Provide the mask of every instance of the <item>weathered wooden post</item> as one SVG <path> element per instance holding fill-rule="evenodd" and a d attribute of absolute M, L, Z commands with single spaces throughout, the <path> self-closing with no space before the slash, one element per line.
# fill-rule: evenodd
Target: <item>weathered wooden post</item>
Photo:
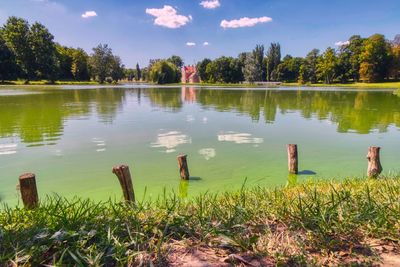
<path fill-rule="evenodd" d="M 37 207 L 39 203 L 39 201 L 36 183 L 35 174 L 31 173 L 26 173 L 19 176 L 19 186 L 23 203 L 25 208 L 32 209 Z"/>
<path fill-rule="evenodd" d="M 380 147 L 369 147 L 367 156 L 368 162 L 368 169 L 367 174 L 369 178 L 377 178 L 382 171 L 383 169 L 380 162 Z"/>
<path fill-rule="evenodd" d="M 180 155 L 177 157 L 178 161 L 179 169 L 181 178 L 185 180 L 189 180 L 190 176 L 187 161 L 187 155 Z"/>
<path fill-rule="evenodd" d="M 114 167 L 113 166 L 112 172 L 117 176 L 121 186 L 123 192 L 124 198 L 126 202 L 133 203 L 135 202 L 135 198 L 133 186 L 131 176 L 128 165 L 119 165 Z"/>
<path fill-rule="evenodd" d="M 290 174 L 298 174 L 298 158 L 297 145 L 295 144 L 289 144 L 287 145 L 288 159 L 288 169 Z"/>

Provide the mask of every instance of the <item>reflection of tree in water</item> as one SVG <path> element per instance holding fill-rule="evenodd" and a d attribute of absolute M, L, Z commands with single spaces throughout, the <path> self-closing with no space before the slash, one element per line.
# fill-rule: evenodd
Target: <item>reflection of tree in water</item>
<path fill-rule="evenodd" d="M 329 120 L 338 124 L 338 132 L 345 132 L 354 131 L 362 134 L 369 133 L 372 129 L 377 129 L 382 132 L 386 131 L 389 125 L 393 124 L 400 127 L 400 99 L 390 92 L 354 91 L 287 91 L 271 90 L 267 91 L 261 90 L 216 90 L 200 89 L 196 90 L 194 95 L 186 86 L 181 89 L 152 89 L 148 90 L 147 95 L 153 103 L 161 107 L 179 110 L 182 106 L 182 101 L 191 102 L 195 99 L 204 109 L 208 109 L 212 108 L 218 111 L 233 111 L 250 116 L 252 120 L 259 121 L 262 113 L 266 123 L 274 122 L 278 111 L 283 114 L 290 112 L 300 112 L 303 118 L 311 118 L 315 117 L 320 120 Z"/>
<path fill-rule="evenodd" d="M 150 89 L 143 90 L 143 94 L 150 99 L 152 105 L 158 106 L 172 111 L 178 111 L 182 108 L 183 104 L 181 97 L 181 89 L 179 88 L 154 88 Z"/>
<path fill-rule="evenodd" d="M 52 91 L 48 93 L 7 96 L 0 97 L 0 137 L 9 137 L 18 135 L 24 143 L 53 143 L 60 138 L 64 129 L 64 121 L 69 118 L 77 118 L 90 115 L 94 110 L 92 109 L 93 105 L 102 122 L 112 122 L 118 110 L 122 105 L 125 94 L 125 90 L 109 89 L 99 89 L 97 90 L 64 90 Z"/>

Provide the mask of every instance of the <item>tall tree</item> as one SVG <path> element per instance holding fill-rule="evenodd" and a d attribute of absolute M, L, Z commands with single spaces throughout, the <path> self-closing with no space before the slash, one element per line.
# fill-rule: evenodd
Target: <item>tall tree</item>
<path fill-rule="evenodd" d="M 261 81 L 259 80 L 260 76 L 259 74 L 259 70 L 257 67 L 257 63 L 253 53 L 247 53 L 244 62 L 243 73 L 245 81 L 250 82 L 248 83 L 253 83 L 257 81 Z"/>
<path fill-rule="evenodd" d="M 152 65 L 149 71 L 149 79 L 153 82 L 158 84 L 162 84 L 175 83 L 179 81 L 179 74 L 178 76 L 179 69 L 174 64 L 167 60 L 159 60 Z"/>
<path fill-rule="evenodd" d="M 257 45 L 253 51 L 253 56 L 255 61 L 256 67 L 256 77 L 257 81 L 265 81 L 266 77 L 266 67 L 264 63 L 264 53 L 265 49 L 263 45 Z"/>
<path fill-rule="evenodd" d="M 111 61 L 110 68 L 110 75 L 113 81 L 116 82 L 123 78 L 124 74 L 124 65 L 123 65 L 121 60 L 120 57 L 116 56 L 113 56 Z"/>
<path fill-rule="evenodd" d="M 355 82 L 359 81 L 360 62 L 361 62 L 360 58 L 363 47 L 364 41 L 365 40 L 358 35 L 355 35 L 349 38 L 349 44 L 345 46 L 346 52 L 347 50 L 350 55 L 350 59 L 349 59 L 351 67 L 350 72 L 350 74 L 352 78 Z"/>
<path fill-rule="evenodd" d="M 178 69 L 182 68 L 184 64 L 183 60 L 180 56 L 174 55 L 167 59 L 167 60 L 174 64 Z"/>
<path fill-rule="evenodd" d="M 56 47 L 55 49 L 54 37 L 48 30 L 45 26 L 41 24 L 36 22 L 31 26 L 30 31 L 29 38 L 29 42 L 34 60 L 34 68 L 36 77 L 42 79 L 48 79 L 54 81 L 58 73 L 57 67 Z"/>
<path fill-rule="evenodd" d="M 23 78 L 24 78 L 28 81 L 34 78 L 34 57 L 30 45 L 29 38 L 30 32 L 30 28 L 29 24 L 26 20 L 19 18 L 13 16 L 8 18 L 7 22 L 6 22 L 1 30 L 3 37 L 8 48 L 12 51 L 15 56 L 16 62 L 22 73 Z"/>
<path fill-rule="evenodd" d="M 113 60 L 114 59 L 111 48 L 109 48 L 107 44 L 99 44 L 97 47 L 93 48 L 93 52 L 90 58 L 90 62 L 91 70 L 92 74 L 96 80 L 100 83 L 104 83 L 107 77 L 111 75 L 110 71 Z"/>
<path fill-rule="evenodd" d="M 140 67 L 138 63 L 136 65 L 136 81 L 140 81 L 142 77 L 142 75 Z"/>
<path fill-rule="evenodd" d="M 308 74 L 308 79 L 306 80 L 312 83 L 316 83 L 317 81 L 317 64 L 320 51 L 317 49 L 313 49 L 313 50 L 309 52 L 306 56 L 305 61 L 305 68 L 304 72 Z"/>
<path fill-rule="evenodd" d="M 271 43 L 271 44 L 268 50 L 266 58 L 266 77 L 267 81 L 275 81 L 276 79 L 276 70 L 281 61 L 281 51 L 280 44 L 278 43 Z"/>
<path fill-rule="evenodd" d="M 364 45 L 360 57 L 361 61 L 360 68 L 360 79 L 366 82 L 375 82 L 383 80 L 389 76 L 389 67 L 391 63 L 391 53 L 390 44 L 385 40 L 384 35 L 376 34 L 371 36 L 364 41 Z"/>
<path fill-rule="evenodd" d="M 73 49 L 72 52 L 72 57 L 71 72 L 75 80 L 80 81 L 86 81 L 90 79 L 89 68 L 88 66 L 89 56 L 83 49 L 79 48 L 77 49 Z"/>
<path fill-rule="evenodd" d="M 290 82 L 294 82 L 298 81 L 301 66 L 304 64 L 304 59 L 302 58 L 297 57 L 293 57 L 289 55 L 286 55 L 278 66 L 276 70 L 277 80 L 280 81 Z"/>
<path fill-rule="evenodd" d="M 319 59 L 318 62 L 317 67 L 318 75 L 319 73 L 321 79 L 327 84 L 328 84 L 332 83 L 334 78 L 335 78 L 335 72 L 337 65 L 337 59 L 335 50 L 329 46 Z"/>
<path fill-rule="evenodd" d="M 199 77 L 202 82 L 208 82 L 210 77 L 208 75 L 206 71 L 207 69 L 208 64 L 209 64 L 213 61 L 209 60 L 211 59 L 205 58 L 197 64 L 197 69 Z"/>
<path fill-rule="evenodd" d="M 6 80 L 11 80 L 17 78 L 18 73 L 17 72 L 18 68 L 16 64 L 14 55 L 10 49 L 7 46 L 1 34 L 0 35 L 0 81 L 4 82 Z"/>

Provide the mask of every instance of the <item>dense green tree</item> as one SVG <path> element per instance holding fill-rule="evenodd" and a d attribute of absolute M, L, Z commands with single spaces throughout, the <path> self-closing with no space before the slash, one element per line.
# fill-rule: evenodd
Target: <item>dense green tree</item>
<path fill-rule="evenodd" d="M 278 43 L 271 43 L 266 56 L 266 77 L 267 81 L 275 81 L 277 77 L 276 72 L 277 68 L 281 61 L 281 51 L 280 44 Z"/>
<path fill-rule="evenodd" d="M 257 81 L 261 81 L 259 80 L 260 76 L 259 74 L 259 70 L 257 67 L 257 63 L 253 53 L 247 53 L 246 57 L 245 58 L 243 70 L 243 73 L 245 81 L 249 83 L 253 83 Z"/>
<path fill-rule="evenodd" d="M 174 64 L 178 69 L 181 69 L 184 65 L 183 59 L 180 56 L 174 55 L 167 59 L 167 60 Z"/>
<path fill-rule="evenodd" d="M 349 44 L 345 46 L 346 51 L 348 51 L 350 55 L 350 59 L 349 59 L 351 67 L 350 72 L 350 76 L 352 77 L 353 81 L 358 82 L 360 78 L 359 74 L 360 68 L 360 58 L 364 43 L 364 39 L 362 38 L 358 35 L 355 35 L 349 38 Z"/>
<path fill-rule="evenodd" d="M 59 79 L 66 80 L 72 80 L 74 77 L 72 73 L 73 55 L 72 57 L 73 51 L 73 49 L 71 48 L 66 47 L 59 44 L 56 44 L 56 55 L 58 60 L 59 72 L 58 77 L 59 75 Z"/>
<path fill-rule="evenodd" d="M 129 81 L 133 81 L 134 78 L 135 80 L 136 75 L 136 71 L 135 69 L 127 68 L 124 71 L 124 78 L 128 80 Z"/>
<path fill-rule="evenodd" d="M 25 20 L 20 18 L 14 17 L 9 17 L 7 21 L 1 29 L 2 35 L 8 48 L 12 51 L 15 56 L 16 63 L 21 71 L 22 76 L 27 80 L 34 79 L 34 57 L 30 45 L 29 38 L 30 32 L 30 28 L 29 23 Z"/>
<path fill-rule="evenodd" d="M 209 81 L 210 78 L 207 72 L 206 73 L 207 67 L 212 61 L 210 59 L 206 58 L 204 59 L 198 63 L 196 67 L 197 67 L 198 74 L 202 82 L 206 82 Z"/>
<path fill-rule="evenodd" d="M 278 81 L 291 82 L 297 82 L 298 80 L 301 65 L 303 65 L 305 61 L 301 58 L 297 57 L 293 57 L 289 55 L 288 55 L 283 58 L 282 62 L 278 65 L 276 72 L 277 78 Z"/>
<path fill-rule="evenodd" d="M 78 81 L 85 81 L 90 80 L 89 65 L 88 67 L 89 61 L 89 56 L 83 49 L 79 48 L 77 49 L 72 49 L 72 57 L 71 72 L 73 76 L 74 79 Z"/>
<path fill-rule="evenodd" d="M 12 80 L 18 77 L 18 66 L 16 65 L 15 58 L 14 54 L 12 52 L 7 46 L 1 34 L 0 35 L 0 81 L 4 82 L 6 80 Z"/>
<path fill-rule="evenodd" d="M 140 81 L 142 77 L 142 73 L 139 65 L 137 62 L 136 66 L 136 70 L 135 77 L 136 81 Z"/>
<path fill-rule="evenodd" d="M 219 83 L 237 83 L 243 81 L 243 77 L 242 68 L 239 60 L 231 57 L 221 57 L 216 59 L 207 65 L 206 70 L 206 75 L 209 77 L 208 82 L 214 83 L 218 82 Z"/>
<path fill-rule="evenodd" d="M 92 77 L 100 83 L 104 83 L 107 77 L 109 77 L 111 73 L 111 68 L 114 59 L 111 48 L 109 48 L 107 44 L 99 44 L 97 47 L 93 48 L 93 52 L 90 58 L 90 62 Z"/>
<path fill-rule="evenodd" d="M 375 82 L 383 80 L 389 76 L 389 67 L 391 63 L 391 53 L 390 44 L 385 40 L 384 35 L 376 34 L 371 36 L 364 41 L 364 45 L 360 57 L 361 62 L 360 67 L 360 80 L 367 82 Z"/>
<path fill-rule="evenodd" d="M 178 76 L 179 69 L 174 64 L 167 60 L 159 60 L 152 65 L 149 71 L 149 77 L 150 81 L 151 81 L 158 84 L 162 84 L 175 83 L 179 82 L 179 74 Z"/>
<path fill-rule="evenodd" d="M 257 78 L 256 76 L 257 81 L 265 81 L 266 79 L 266 67 L 264 59 L 264 53 L 265 49 L 263 45 L 257 45 L 253 51 L 252 51 L 256 66 L 256 72 Z"/>
<path fill-rule="evenodd" d="M 110 76 L 115 83 L 117 82 L 124 77 L 124 65 L 123 65 L 121 60 L 120 57 L 116 56 L 112 56 L 112 58 L 110 66 Z"/>
<path fill-rule="evenodd" d="M 29 39 L 29 43 L 34 60 L 33 66 L 35 73 L 35 77 L 41 79 L 47 79 L 53 81 L 57 78 L 58 71 L 58 67 L 56 53 L 56 49 L 54 41 L 54 37 L 48 30 L 45 26 L 41 24 L 36 22 L 31 26 L 30 30 Z"/>
<path fill-rule="evenodd" d="M 317 72 L 320 78 L 320 79 L 324 81 L 324 83 L 328 84 L 332 83 L 335 77 L 335 71 L 337 67 L 337 59 L 335 50 L 333 48 L 329 47 L 330 48 L 327 48 L 325 52 L 319 57 L 317 65 Z"/>
<path fill-rule="evenodd" d="M 304 73 L 307 75 L 305 83 L 306 82 L 317 83 L 317 64 L 319 56 L 320 51 L 317 49 L 313 49 L 313 50 L 309 52 L 306 56 L 305 61 L 305 66 Z"/>

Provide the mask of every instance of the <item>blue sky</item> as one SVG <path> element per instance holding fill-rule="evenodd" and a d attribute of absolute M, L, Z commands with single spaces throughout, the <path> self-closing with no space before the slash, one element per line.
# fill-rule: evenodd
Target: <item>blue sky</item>
<path fill-rule="evenodd" d="M 267 46 L 272 42 L 280 42 L 282 49 L 282 53 L 297 56 L 303 56 L 313 48 L 324 49 L 340 41 L 346 41 L 352 34 L 359 34 L 365 37 L 377 33 L 382 33 L 389 39 L 400 33 L 400 0 L 394 0 L 225 0 L 210 0 L 200 6 L 201 0 L 0 0 L 0 24 L 4 23 L 9 15 L 23 17 L 31 22 L 39 21 L 46 25 L 54 35 L 56 41 L 64 45 L 84 48 L 88 52 L 99 43 L 108 43 L 113 49 L 114 53 L 120 55 L 125 65 L 132 68 L 137 62 L 146 66 L 150 58 L 166 58 L 173 54 L 181 55 L 187 64 L 192 64 L 206 57 L 213 58 L 224 55 L 229 56 L 237 56 L 240 52 L 249 51 L 257 44 L 263 44 Z"/>

